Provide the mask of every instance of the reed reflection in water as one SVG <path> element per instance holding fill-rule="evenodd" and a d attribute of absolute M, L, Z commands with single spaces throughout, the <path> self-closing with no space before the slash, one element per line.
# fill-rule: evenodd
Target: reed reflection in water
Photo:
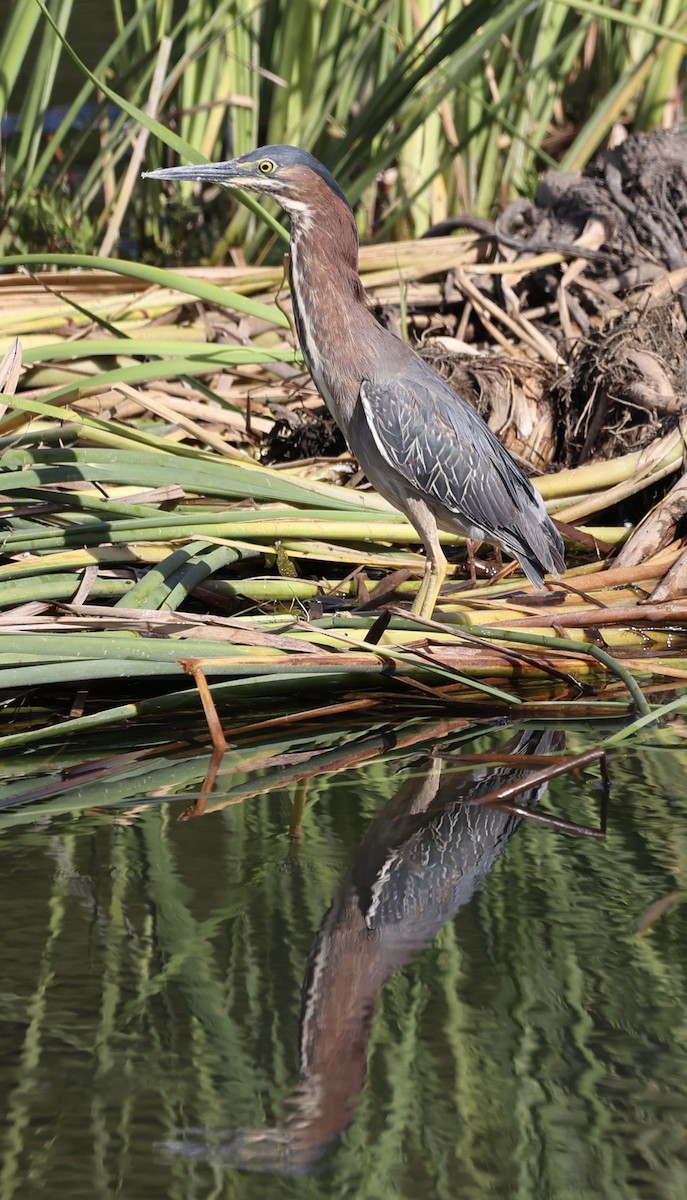
<path fill-rule="evenodd" d="M 67 1196 L 136 1200 L 379 1200 L 424 1195 L 443 1200 L 679 1200 L 687 1194 L 687 972 L 687 874 L 683 728 L 647 730 L 644 744 L 611 757 L 612 805 L 606 841 L 565 834 L 599 830 L 604 772 L 595 755 L 604 730 L 582 722 L 566 729 L 566 754 L 556 734 L 516 734 L 501 723 L 460 717 L 372 722 L 361 713 L 349 722 L 269 723 L 234 736 L 210 791 L 206 745 L 169 744 L 165 727 L 129 732 L 127 745 L 69 746 L 5 761 L 0 797 L 0 1198 L 6 1200 Z"/>

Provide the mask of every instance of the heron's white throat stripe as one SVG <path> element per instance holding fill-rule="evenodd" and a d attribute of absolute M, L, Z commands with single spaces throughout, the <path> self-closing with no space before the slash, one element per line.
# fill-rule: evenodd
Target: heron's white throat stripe
<path fill-rule="evenodd" d="M 307 288 L 307 282 L 303 274 L 299 257 L 300 230 L 293 229 L 290 248 L 290 269 L 292 289 L 292 300 L 297 328 L 302 351 L 309 371 L 331 414 L 336 418 L 335 403 L 325 379 L 323 360 L 314 333 L 313 326 L 308 314 L 308 307 L 301 299 Z"/>

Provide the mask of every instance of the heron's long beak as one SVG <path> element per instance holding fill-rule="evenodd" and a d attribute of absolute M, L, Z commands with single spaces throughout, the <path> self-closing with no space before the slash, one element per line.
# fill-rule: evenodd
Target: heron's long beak
<path fill-rule="evenodd" d="M 240 186 L 247 181 L 247 172 L 238 165 L 236 160 L 228 160 L 223 162 L 201 164 L 171 168 L 161 168 L 142 173 L 142 178 L 148 178 L 184 181 L 198 181 L 217 184 L 229 187 L 234 186 Z"/>

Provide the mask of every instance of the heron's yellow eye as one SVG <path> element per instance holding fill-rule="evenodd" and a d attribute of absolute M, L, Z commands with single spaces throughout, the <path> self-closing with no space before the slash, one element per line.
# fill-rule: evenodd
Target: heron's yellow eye
<path fill-rule="evenodd" d="M 258 169 L 261 173 L 265 174 L 269 174 L 274 170 L 275 164 L 271 160 L 265 159 L 258 162 Z"/>

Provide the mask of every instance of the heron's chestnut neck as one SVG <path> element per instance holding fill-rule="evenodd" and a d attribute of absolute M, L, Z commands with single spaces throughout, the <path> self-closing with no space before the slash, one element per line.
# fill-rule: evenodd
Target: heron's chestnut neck
<path fill-rule="evenodd" d="M 352 415 L 362 381 L 374 374 L 378 336 L 383 332 L 368 308 L 358 270 L 358 235 L 353 214 L 348 204 L 332 191 L 323 180 L 316 178 L 301 205 L 291 205 L 290 278 L 296 325 L 305 360 L 316 384 L 336 420 L 345 427 Z"/>

